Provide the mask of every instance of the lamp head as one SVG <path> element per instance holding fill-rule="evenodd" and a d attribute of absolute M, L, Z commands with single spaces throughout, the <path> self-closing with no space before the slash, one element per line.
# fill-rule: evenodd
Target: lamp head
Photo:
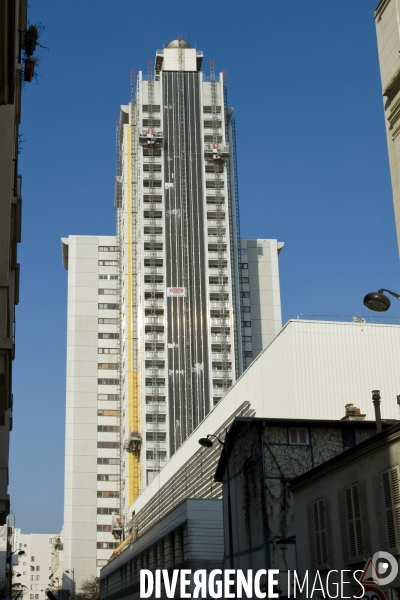
<path fill-rule="evenodd" d="M 208 448 L 210 448 L 213 446 L 213 442 L 208 438 L 200 438 L 198 442 L 201 446 Z"/>
<path fill-rule="evenodd" d="M 391 304 L 389 298 L 381 292 L 374 292 L 367 294 L 364 298 L 364 304 L 369 310 L 377 312 L 383 312 L 388 310 Z"/>

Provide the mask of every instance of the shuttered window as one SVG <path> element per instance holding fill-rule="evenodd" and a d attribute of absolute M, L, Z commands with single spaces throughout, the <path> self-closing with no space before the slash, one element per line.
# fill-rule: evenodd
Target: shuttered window
<path fill-rule="evenodd" d="M 360 497 L 358 484 L 354 484 L 345 489 L 345 498 L 349 547 L 349 555 L 350 559 L 363 558 L 364 547 L 362 529 Z"/>
<path fill-rule="evenodd" d="M 386 518 L 387 532 L 388 537 L 387 541 L 389 549 L 397 550 L 400 536 L 400 497 L 399 474 L 399 466 L 395 466 L 382 473 L 382 480 Z"/>
<path fill-rule="evenodd" d="M 323 498 L 313 503 L 313 508 L 312 512 L 313 516 L 313 522 L 314 536 L 316 555 L 316 562 L 318 567 L 323 567 L 328 566 L 328 556 L 327 533 L 327 517 L 325 504 Z"/>

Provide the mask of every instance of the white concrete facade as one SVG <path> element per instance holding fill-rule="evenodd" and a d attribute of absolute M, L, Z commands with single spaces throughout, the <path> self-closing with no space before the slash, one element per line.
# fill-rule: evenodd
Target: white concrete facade
<path fill-rule="evenodd" d="M 45 592 L 53 583 L 55 588 L 61 588 L 61 580 L 54 582 L 52 576 L 52 552 L 55 534 L 19 534 L 19 550 L 25 551 L 25 555 L 18 556 L 18 563 L 14 565 L 13 570 L 15 574 L 13 579 L 13 583 L 17 583 L 26 586 L 23 596 L 24 600 L 47 600 Z M 19 573 L 22 575 L 17 578 L 15 573 Z"/>
<path fill-rule="evenodd" d="M 400 128 L 400 113 L 399 109 L 400 91 L 400 36 L 399 17 L 400 7 L 399 0 L 381 0 L 374 13 L 376 27 L 384 109 L 391 178 L 397 236 L 400 253 Z"/>
<path fill-rule="evenodd" d="M 116 544 L 111 534 L 112 513 L 119 513 L 119 472 L 120 456 L 118 378 L 118 280 L 118 255 L 115 236 L 71 236 L 62 240 L 64 267 L 68 269 L 68 306 L 65 481 L 64 520 L 64 569 L 74 569 L 77 590 L 81 581 L 97 574 L 100 567 L 105 564 Z"/>

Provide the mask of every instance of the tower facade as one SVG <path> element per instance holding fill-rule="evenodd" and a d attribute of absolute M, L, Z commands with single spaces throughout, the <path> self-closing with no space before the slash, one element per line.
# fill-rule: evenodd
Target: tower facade
<path fill-rule="evenodd" d="M 176 40 L 157 53 L 154 67 L 149 62 L 147 78 L 140 72 L 134 83 L 130 105 L 121 107 L 118 136 L 119 169 L 116 185 L 117 232 L 120 249 L 121 313 L 121 432 L 127 452 L 122 475 L 125 506 L 129 505 L 226 392 L 243 370 L 243 352 L 240 310 L 239 253 L 238 241 L 239 231 L 232 110 L 228 108 L 225 79 L 222 73 L 216 78 L 213 63 L 209 79 L 200 71 L 203 55 L 183 40 Z"/>

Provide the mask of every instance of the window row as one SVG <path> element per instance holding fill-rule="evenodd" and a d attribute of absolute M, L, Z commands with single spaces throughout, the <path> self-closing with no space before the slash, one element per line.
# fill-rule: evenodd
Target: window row
<path fill-rule="evenodd" d="M 99 348 L 98 351 L 99 354 L 118 354 L 119 352 L 118 348 Z"/>
<path fill-rule="evenodd" d="M 98 369 L 101 370 L 118 370 L 119 368 L 119 363 L 115 362 L 116 363 L 98 363 Z"/>
<path fill-rule="evenodd" d="M 99 303 L 98 306 L 99 309 L 108 310 L 118 310 L 119 308 L 119 304 L 115 303 Z"/>
<path fill-rule="evenodd" d="M 102 280 L 118 280 L 118 275 L 106 274 L 99 274 L 99 279 Z"/>
<path fill-rule="evenodd" d="M 104 425 L 100 425 L 97 427 L 97 431 L 100 432 L 119 432 L 119 428 L 118 426 Z"/>
<path fill-rule="evenodd" d="M 99 260 L 98 262 L 99 266 L 118 266 L 118 264 L 119 264 L 117 260 Z"/>
<path fill-rule="evenodd" d="M 105 409 L 99 409 L 98 412 L 98 416 L 105 416 L 117 417 L 120 415 L 120 411 L 119 410 Z"/>
<path fill-rule="evenodd" d="M 119 460 L 116 458 L 97 458 L 97 464 L 120 465 L 119 464 Z"/>
<path fill-rule="evenodd" d="M 98 385 L 119 385 L 119 379 L 108 379 L 99 378 L 98 381 Z"/>
<path fill-rule="evenodd" d="M 97 497 L 100 498 L 118 498 L 119 496 L 119 492 L 117 491 L 97 491 Z"/>
<path fill-rule="evenodd" d="M 119 394 L 98 394 L 98 400 L 102 400 L 107 401 L 111 400 L 112 401 L 118 401 L 119 399 Z"/>
<path fill-rule="evenodd" d="M 119 339 L 119 333 L 98 333 L 98 339 Z"/>
<path fill-rule="evenodd" d="M 97 480 L 100 481 L 119 481 L 119 475 L 107 474 L 98 474 L 97 476 Z"/>
<path fill-rule="evenodd" d="M 108 508 L 100 507 L 102 508 L 97 508 L 97 514 L 100 515 L 111 515 L 120 511 L 119 510 L 117 507 L 112 508 Z"/>
<path fill-rule="evenodd" d="M 99 252 L 117 252 L 119 251 L 119 247 L 117 246 L 99 246 L 98 248 Z"/>
<path fill-rule="evenodd" d="M 97 443 L 97 448 L 117 448 L 119 447 L 119 443 L 117 442 L 99 441 Z"/>
<path fill-rule="evenodd" d="M 115 289 L 107 289 L 102 288 L 98 289 L 98 294 L 101 295 L 117 295 L 119 294 L 119 290 L 114 288 Z"/>
<path fill-rule="evenodd" d="M 98 318 L 98 323 L 101 324 L 118 324 L 119 320 L 116 318 Z"/>
<path fill-rule="evenodd" d="M 115 549 L 119 546 L 120 542 L 97 542 L 97 549 Z"/>

